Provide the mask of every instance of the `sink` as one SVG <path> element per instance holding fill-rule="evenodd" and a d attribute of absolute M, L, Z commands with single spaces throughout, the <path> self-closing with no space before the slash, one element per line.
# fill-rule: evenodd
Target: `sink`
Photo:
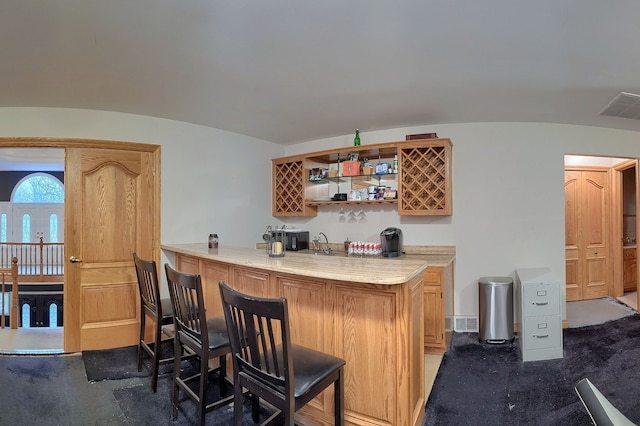
<path fill-rule="evenodd" d="M 332 250 L 330 253 L 322 252 L 322 251 L 315 253 L 312 249 L 309 249 L 305 250 L 300 250 L 299 253 L 303 253 L 312 255 L 317 256 L 323 256 L 323 257 L 327 256 L 331 256 L 344 255 L 344 252 Z"/>

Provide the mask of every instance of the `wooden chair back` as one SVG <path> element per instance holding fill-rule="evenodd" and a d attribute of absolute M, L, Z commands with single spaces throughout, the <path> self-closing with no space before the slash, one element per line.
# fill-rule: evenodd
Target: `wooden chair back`
<path fill-rule="evenodd" d="M 162 317 L 162 313 L 159 284 L 156 265 L 155 261 L 142 259 L 134 252 L 133 257 L 135 266 L 141 301 L 144 311 L 156 320 Z"/>
<path fill-rule="evenodd" d="M 249 296 L 241 294 L 221 282 L 220 286 L 225 317 L 227 323 L 233 358 L 234 377 L 238 377 L 240 383 L 270 403 L 280 405 L 277 401 L 287 399 L 293 402 L 293 364 L 290 356 L 291 350 L 290 332 L 287 302 L 285 298 L 269 299 Z"/>
<path fill-rule="evenodd" d="M 204 348 L 209 347 L 206 313 L 204 304 L 204 300 L 200 275 L 196 274 L 188 274 L 176 271 L 166 264 L 165 266 L 170 296 L 174 312 L 174 323 L 176 328 L 175 332 L 179 335 L 179 341 L 196 353 L 201 355 Z"/>

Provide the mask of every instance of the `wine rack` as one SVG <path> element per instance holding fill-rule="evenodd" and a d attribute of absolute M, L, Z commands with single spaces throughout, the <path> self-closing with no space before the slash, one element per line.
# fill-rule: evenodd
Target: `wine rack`
<path fill-rule="evenodd" d="M 401 169 L 399 188 L 399 214 L 408 215 L 451 215 L 450 162 L 450 156 L 451 144 L 446 143 L 435 143 L 431 145 L 419 145 L 403 146 L 399 148 Z"/>
<path fill-rule="evenodd" d="M 273 189 L 272 216 L 315 216 L 318 210 L 314 207 L 305 205 L 304 164 L 303 158 L 293 161 L 289 161 L 279 162 L 274 159 L 272 181 L 274 186 Z"/>
<path fill-rule="evenodd" d="M 419 140 L 395 142 L 330 150 L 290 157 L 285 157 L 273 160 L 273 186 L 272 213 L 273 217 L 298 216 L 308 217 L 317 215 L 317 207 L 323 205 L 363 204 L 367 203 L 384 204 L 397 204 L 398 215 L 452 215 L 451 167 L 452 145 L 449 139 L 427 139 Z M 309 182 L 310 169 L 323 168 L 339 163 L 346 155 L 358 153 L 360 158 L 393 158 L 397 153 L 398 161 L 397 200 L 350 201 L 329 201 L 331 194 L 318 194 L 318 182 Z M 335 178 L 323 178 L 320 183 L 346 178 L 339 176 Z M 351 176 L 347 179 L 359 179 L 367 176 Z M 323 195 L 328 197 L 317 197 Z"/>

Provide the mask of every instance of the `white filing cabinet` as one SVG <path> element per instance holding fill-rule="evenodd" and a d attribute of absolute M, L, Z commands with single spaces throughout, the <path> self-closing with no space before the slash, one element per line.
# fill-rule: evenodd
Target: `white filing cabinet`
<path fill-rule="evenodd" d="M 548 360 L 563 357 L 562 333 L 562 325 L 560 305 L 560 281 L 546 268 L 516 269 L 516 301 L 518 308 L 517 322 L 519 323 L 519 345 L 522 361 Z"/>

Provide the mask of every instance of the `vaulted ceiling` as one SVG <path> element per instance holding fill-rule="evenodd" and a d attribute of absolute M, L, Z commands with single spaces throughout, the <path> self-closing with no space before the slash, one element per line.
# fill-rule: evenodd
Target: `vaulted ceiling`
<path fill-rule="evenodd" d="M 0 4 L 0 107 L 63 107 L 115 111 L 172 119 L 214 127 L 286 145 L 325 137 L 390 128 L 445 123 L 511 121 L 564 123 L 640 130 L 640 121 L 600 116 L 599 112 L 620 92 L 640 93 L 639 19 L 640 2 L 629 0 L 543 0 L 526 2 L 507 0 L 325 0 L 321 1 L 263 0 L 15 0 Z"/>

